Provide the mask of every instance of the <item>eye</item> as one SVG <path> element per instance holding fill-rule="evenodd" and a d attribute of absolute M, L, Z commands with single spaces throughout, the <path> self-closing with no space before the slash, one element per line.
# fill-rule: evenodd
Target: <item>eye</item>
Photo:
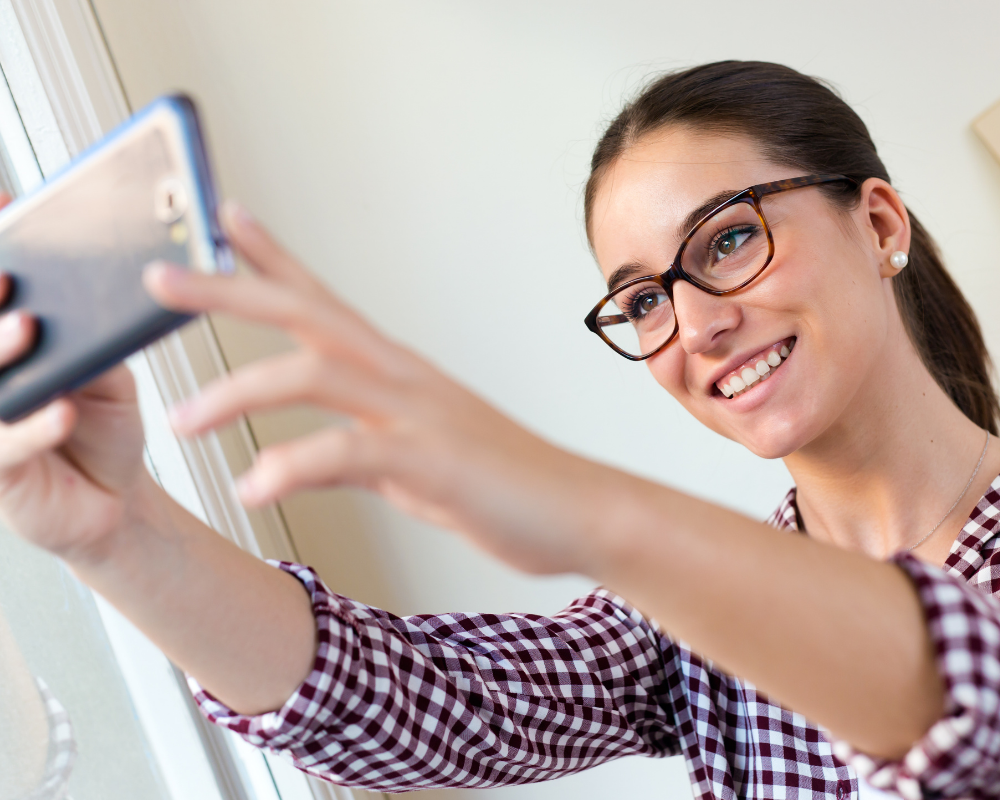
<path fill-rule="evenodd" d="M 716 262 L 720 261 L 736 251 L 753 233 L 752 229 L 743 228 L 730 230 L 720 235 L 716 241 L 713 249 Z"/>
<path fill-rule="evenodd" d="M 648 287 L 641 290 L 631 297 L 626 305 L 625 316 L 632 321 L 642 319 L 668 300 L 665 292 L 659 287 Z"/>

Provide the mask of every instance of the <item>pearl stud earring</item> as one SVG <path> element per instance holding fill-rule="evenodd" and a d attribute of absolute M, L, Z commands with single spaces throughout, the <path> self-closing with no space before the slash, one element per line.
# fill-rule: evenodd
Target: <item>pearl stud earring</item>
<path fill-rule="evenodd" d="M 894 251 L 891 255 L 889 260 L 893 267 L 900 270 L 907 266 L 909 260 L 907 254 L 902 251 Z"/>

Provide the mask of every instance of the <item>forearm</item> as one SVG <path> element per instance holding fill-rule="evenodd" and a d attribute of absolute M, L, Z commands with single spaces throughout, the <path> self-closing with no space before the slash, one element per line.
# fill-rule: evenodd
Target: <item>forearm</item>
<path fill-rule="evenodd" d="M 262 562 L 237 548 L 183 509 L 148 478 L 132 500 L 126 522 L 95 551 L 74 556 L 69 565 L 81 579 L 105 597 L 149 637 L 178 665 L 229 706 L 247 714 L 278 709 L 310 671 L 315 649 L 315 626 L 307 593 L 293 577 Z"/>
<path fill-rule="evenodd" d="M 606 504 L 614 512 L 604 515 L 593 575 L 634 602 L 673 634 L 727 670 L 751 681 L 778 701 L 831 730 L 835 735 L 874 755 L 899 756 L 942 715 L 944 694 L 916 591 L 899 568 L 770 528 L 735 513 L 658 486 L 623 476 L 607 484 Z"/>
<path fill-rule="evenodd" d="M 323 646 L 314 671 L 282 713 L 246 718 L 196 693 L 203 712 L 214 722 L 243 734 L 253 745 L 280 749 L 300 766 L 343 785 L 390 792 L 435 788 L 479 788 L 552 779 L 629 754 L 662 755 L 679 752 L 674 706 L 662 687 L 676 678 L 677 660 L 664 655 L 661 638 L 636 611 L 607 591 L 596 591 L 550 618 L 519 614 L 452 614 L 401 618 L 328 591 L 312 570 L 294 564 L 288 568 L 310 591 Z M 540 666 L 560 680 L 539 690 Z"/>

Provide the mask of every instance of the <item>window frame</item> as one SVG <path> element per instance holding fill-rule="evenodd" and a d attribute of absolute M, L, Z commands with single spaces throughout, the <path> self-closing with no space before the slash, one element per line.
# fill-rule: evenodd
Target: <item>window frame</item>
<path fill-rule="evenodd" d="M 210 319 L 203 317 L 130 358 L 128 363 L 135 377 L 145 430 L 147 464 L 158 481 L 182 505 L 228 539 L 258 557 L 297 561 L 295 549 L 278 507 L 248 511 L 237 501 L 233 478 L 251 465 L 257 448 L 246 419 L 220 433 L 183 441 L 174 436 L 167 420 L 168 407 L 195 394 L 201 386 L 228 371 Z M 127 118 L 132 110 L 90 0 L 1 0 L 13 8 L 45 100 L 69 159 Z M 174 689 L 179 688 L 223 800 L 361 800 L 385 795 L 343 788 L 305 775 L 280 758 L 256 750 L 229 733 L 209 724 L 198 712 L 180 671 L 172 666 Z M 142 644 L 108 604 L 100 600 L 98 606 L 131 692 L 151 691 L 129 679 L 128 660 L 142 656 Z M 0 185 L 17 190 L 6 163 L 0 163 Z M 12 98 L 17 99 L 16 79 L 4 73 Z M 24 125 L 28 140 L 33 140 L 30 126 Z M 22 123 L 26 123 L 24 109 L 18 108 Z"/>

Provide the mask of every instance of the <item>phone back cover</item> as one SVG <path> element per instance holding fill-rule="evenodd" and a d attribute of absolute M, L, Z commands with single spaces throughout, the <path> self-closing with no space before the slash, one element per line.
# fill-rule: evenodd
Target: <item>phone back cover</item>
<path fill-rule="evenodd" d="M 39 319 L 38 342 L 29 357 L 0 374 L 0 418 L 12 421 L 60 394 L 74 388 L 189 319 L 159 307 L 144 290 L 140 278 L 145 265 L 157 259 L 188 265 L 190 226 L 164 223 L 154 213 L 155 192 L 165 179 L 197 171 L 193 165 L 176 163 L 178 148 L 169 146 L 164 126 L 149 123 L 140 135 L 130 137 L 127 145 L 101 153 L 102 158 L 84 161 L 62 177 L 57 191 L 52 191 L 6 223 L 0 214 L 0 268 L 13 275 L 14 291 L 6 310 L 23 307 Z M 213 214 L 197 191 L 190 199 L 188 213 Z"/>

